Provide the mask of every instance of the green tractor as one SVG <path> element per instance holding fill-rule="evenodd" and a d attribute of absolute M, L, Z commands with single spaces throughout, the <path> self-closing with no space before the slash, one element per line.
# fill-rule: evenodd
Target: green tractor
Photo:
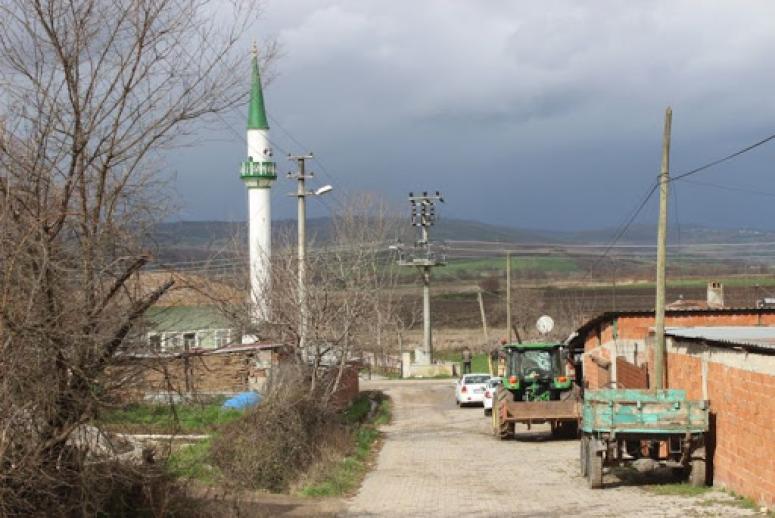
<path fill-rule="evenodd" d="M 568 369 L 568 355 L 566 347 L 562 344 L 552 343 L 522 343 L 504 345 L 500 352 L 500 358 L 503 363 L 502 385 L 498 389 L 494 402 L 493 415 L 493 426 L 496 433 L 502 440 L 513 437 L 516 423 L 525 423 L 529 430 L 532 424 L 550 423 L 553 435 L 576 436 L 580 414 L 580 391 Z"/>

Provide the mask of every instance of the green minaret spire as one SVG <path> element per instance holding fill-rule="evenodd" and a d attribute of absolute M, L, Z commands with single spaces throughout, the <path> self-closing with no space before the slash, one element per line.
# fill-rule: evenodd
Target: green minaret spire
<path fill-rule="evenodd" d="M 250 99 L 247 129 L 269 129 L 264 103 L 263 95 L 257 57 L 257 50 L 254 44 L 252 63 L 252 77 Z"/>

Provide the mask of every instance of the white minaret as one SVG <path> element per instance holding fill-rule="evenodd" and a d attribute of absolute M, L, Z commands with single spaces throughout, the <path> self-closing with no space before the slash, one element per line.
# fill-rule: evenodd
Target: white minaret
<path fill-rule="evenodd" d="M 254 45 L 252 61 L 252 72 L 250 101 L 247 128 L 247 160 L 242 164 L 241 177 L 248 190 L 248 207 L 251 301 L 256 322 L 269 319 L 271 279 L 271 206 L 270 189 L 276 178 L 276 165 L 272 160 L 272 152 L 268 138 L 269 127 L 265 109 L 256 49 Z"/>

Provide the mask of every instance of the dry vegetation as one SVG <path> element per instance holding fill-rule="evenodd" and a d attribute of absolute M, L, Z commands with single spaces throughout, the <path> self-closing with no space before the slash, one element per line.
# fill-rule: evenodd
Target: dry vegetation
<path fill-rule="evenodd" d="M 245 93 L 234 67 L 245 63 L 235 44 L 251 16 L 234 1 L 235 13 L 214 23 L 209 2 L 194 0 L 6 0 L 0 6 L 0 226 L 0 515 L 90 515 L 106 512 L 120 516 L 120 506 L 138 498 L 159 512 L 165 512 L 164 484 L 157 468 L 118 465 L 95 449 L 93 418 L 98 408 L 120 391 L 125 380 L 106 375 L 118 357 L 137 349 L 136 330 L 146 312 L 175 282 L 168 277 L 149 290 L 134 289 L 130 281 L 150 260 L 142 240 L 165 206 L 158 168 L 160 151 L 180 142 L 177 138 L 190 132 L 192 122 L 236 105 Z"/>

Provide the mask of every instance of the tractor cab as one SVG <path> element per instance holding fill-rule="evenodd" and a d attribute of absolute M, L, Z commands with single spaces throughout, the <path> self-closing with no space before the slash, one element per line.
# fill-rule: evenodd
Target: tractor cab
<path fill-rule="evenodd" d="M 573 381 L 566 372 L 567 350 L 563 344 L 541 343 L 525 343 L 504 345 L 501 351 L 505 362 L 505 372 L 503 378 L 503 387 L 513 393 L 514 401 L 562 400 L 563 393 L 571 390 Z"/>

